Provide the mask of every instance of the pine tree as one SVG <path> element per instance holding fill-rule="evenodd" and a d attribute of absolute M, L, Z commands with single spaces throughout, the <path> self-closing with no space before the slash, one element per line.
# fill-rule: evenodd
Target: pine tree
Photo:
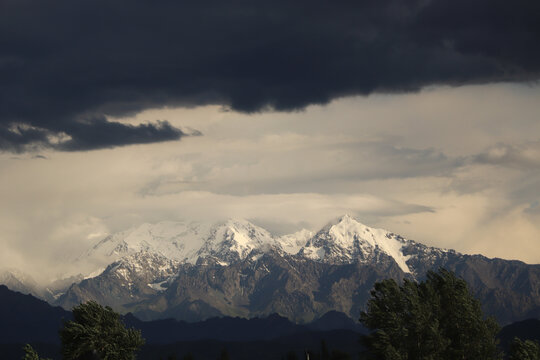
<path fill-rule="evenodd" d="M 530 340 L 523 341 L 518 338 L 514 338 L 511 345 L 510 349 L 510 353 L 509 360 L 540 360 L 540 346 L 538 342 Z"/>
<path fill-rule="evenodd" d="M 51 359 L 46 359 L 40 358 L 38 354 L 33 348 L 30 344 L 26 344 L 23 348 L 25 354 L 22 359 L 23 360 L 49 360 Z"/>
<path fill-rule="evenodd" d="M 496 337 L 499 327 L 493 318 L 484 319 L 479 301 L 472 296 L 465 281 L 446 270 L 442 269 L 437 272 L 429 272 L 426 281 L 419 283 L 406 279 L 401 286 L 393 280 L 385 280 L 375 284 L 374 289 L 371 293 L 372 297 L 368 302 L 366 312 L 362 312 L 360 321 L 373 332 L 362 340 L 376 358 L 401 360 L 410 359 L 426 360 L 485 359 L 500 359 Z"/>
<path fill-rule="evenodd" d="M 60 331 L 60 335 L 62 344 L 62 352 L 64 360 L 77 360 L 89 358 L 96 358 L 104 360 L 130 360 L 135 359 L 135 352 L 145 343 L 139 330 L 131 329 L 127 329 L 120 319 L 120 315 L 112 310 L 110 307 L 104 307 L 93 301 L 90 301 L 73 308 L 73 316 L 74 320 L 66 322 Z"/>

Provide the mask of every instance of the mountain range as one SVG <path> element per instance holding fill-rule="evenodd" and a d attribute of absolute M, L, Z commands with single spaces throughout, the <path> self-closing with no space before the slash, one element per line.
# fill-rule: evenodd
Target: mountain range
<path fill-rule="evenodd" d="M 474 295 L 482 301 L 485 312 L 496 317 L 503 324 L 540 315 L 540 265 L 529 265 L 519 261 L 491 259 L 481 255 L 465 255 L 455 251 L 429 247 L 391 232 L 366 226 L 346 214 L 315 232 L 304 230 L 286 236 L 277 236 L 245 220 L 230 220 L 212 224 L 193 222 L 163 222 L 141 226 L 105 237 L 73 261 L 84 269 L 91 263 L 91 272 L 60 281 L 38 295 L 50 302 L 68 309 L 82 302 L 92 299 L 122 312 L 131 312 L 141 319 L 160 319 L 169 317 L 189 321 L 197 321 L 219 316 L 252 318 L 277 313 L 299 323 L 311 322 L 329 311 L 339 311 L 356 320 L 367 300 L 374 283 L 386 278 L 423 280 L 428 271 L 443 267 L 453 271 L 468 282 Z"/>

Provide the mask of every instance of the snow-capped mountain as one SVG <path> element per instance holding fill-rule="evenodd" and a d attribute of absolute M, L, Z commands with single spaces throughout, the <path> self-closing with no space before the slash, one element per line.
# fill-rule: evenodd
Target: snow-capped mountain
<path fill-rule="evenodd" d="M 279 238 L 273 237 L 268 231 L 245 220 L 231 219 L 214 224 L 197 222 L 160 222 L 156 224 L 144 224 L 132 229 L 107 236 L 76 259 L 75 262 L 102 264 L 100 268 L 97 264 L 92 271 L 103 271 L 103 264 L 108 264 L 125 256 L 143 251 L 158 254 L 166 258 L 184 263 L 196 264 L 199 259 L 210 257 L 223 265 L 236 261 L 245 259 L 249 254 L 261 254 L 270 251 L 284 251 Z M 289 249 L 291 245 L 287 244 L 285 248 Z"/>
<path fill-rule="evenodd" d="M 159 254 L 167 258 L 179 261 L 194 263 L 198 257 L 197 253 L 210 234 L 212 225 L 198 222 L 177 222 L 166 221 L 155 224 L 146 223 L 131 229 L 107 236 L 75 260 L 80 262 L 91 261 L 97 262 L 105 261 L 107 264 L 126 255 L 137 253 L 143 251 Z"/>
<path fill-rule="evenodd" d="M 108 236 L 83 254 L 77 261 L 112 262 L 125 256 L 142 251 L 158 254 L 166 258 L 184 263 L 196 264 L 199 259 L 212 258 L 219 264 L 226 265 L 243 260 L 250 256 L 256 257 L 269 252 L 274 252 L 302 257 L 312 260 L 338 264 L 375 261 L 382 254 L 390 256 L 406 274 L 412 272 L 407 263 L 410 255 L 404 255 L 404 247 L 410 248 L 414 243 L 385 230 L 372 228 L 362 224 L 350 216 L 346 215 L 332 222 L 316 233 L 304 229 L 293 234 L 275 237 L 266 230 L 245 220 L 232 219 L 214 224 L 206 224 L 197 222 L 162 222 L 155 224 L 144 224 L 136 228 Z"/>
<path fill-rule="evenodd" d="M 454 251 L 429 247 L 384 230 L 366 226 L 346 214 L 316 232 L 305 230 L 279 237 L 245 220 L 229 220 L 213 224 L 189 222 L 162 222 L 155 224 L 147 224 L 106 237 L 76 260 L 94 263 L 94 274 L 87 274 L 86 279 L 74 285 L 54 303 L 70 308 L 82 301 L 93 299 L 123 311 L 132 311 L 147 319 L 171 316 L 176 318 L 193 320 L 222 315 L 251 317 L 262 316 L 275 312 L 300 322 L 309 321 L 331 310 L 337 310 L 356 318 L 369 297 L 374 282 L 387 278 L 422 280 L 428 271 L 443 267 L 454 271 L 468 281 L 476 295 L 483 299 L 488 313 L 498 316 L 502 321 L 515 320 L 526 314 L 540 313 L 540 266 L 484 257 L 480 255 L 464 255 Z"/>
<path fill-rule="evenodd" d="M 198 258 L 213 257 L 222 265 L 227 265 L 245 259 L 249 256 L 256 256 L 273 251 L 281 252 L 282 248 L 278 240 L 272 236 L 269 232 L 245 220 L 236 220 L 230 219 L 223 223 L 219 223 L 211 228 L 207 238 L 197 253 Z"/>
<path fill-rule="evenodd" d="M 327 225 L 313 236 L 299 251 L 299 255 L 315 260 L 320 261 L 339 264 L 357 262 L 364 262 L 377 261 L 377 256 L 383 253 L 391 257 L 405 273 L 411 273 L 407 261 L 409 256 L 404 255 L 403 249 L 408 243 L 406 240 L 399 236 L 382 229 L 371 228 L 360 223 L 348 215 L 345 215 L 334 222 Z"/>

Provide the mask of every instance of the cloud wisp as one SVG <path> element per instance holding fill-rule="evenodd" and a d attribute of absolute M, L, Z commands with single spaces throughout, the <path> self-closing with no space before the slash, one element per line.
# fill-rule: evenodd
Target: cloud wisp
<path fill-rule="evenodd" d="M 361 182 L 424 177 L 446 177 L 465 163 L 466 159 L 459 157 L 449 157 L 443 153 L 432 149 L 399 148 L 383 142 L 337 139 L 330 136 L 313 139 L 284 135 L 280 140 L 279 136 L 243 142 L 235 148 L 226 143 L 213 143 L 215 151 L 209 151 L 196 155 L 191 153 L 187 156 L 169 161 L 168 168 L 179 168 L 177 172 L 160 174 L 144 185 L 138 193 L 142 196 L 159 196 L 187 191 L 210 191 L 214 193 L 241 196 L 259 194 L 282 194 L 305 193 L 333 194 L 345 191 L 361 191 Z M 186 163 L 194 166 L 185 167 Z"/>
<path fill-rule="evenodd" d="M 0 150 L 20 152 L 39 145 L 65 151 L 84 150 L 178 139 L 184 134 L 166 122 L 133 126 L 107 121 L 108 117 L 126 116 L 148 108 L 215 104 L 245 112 L 301 109 L 310 104 L 324 104 L 338 97 L 384 92 L 415 91 L 429 85 L 440 84 L 456 85 L 505 81 L 536 81 L 540 73 L 540 51 L 537 45 L 540 37 L 539 3 L 532 1 L 481 0 L 472 2 L 464 0 L 364 1 L 237 1 L 233 3 L 218 1 L 171 1 L 149 2 L 137 0 L 74 2 L 67 0 L 44 2 L 36 0 L 1 0 L 0 8 Z"/>
<path fill-rule="evenodd" d="M 540 141 L 523 144 L 515 145 L 500 143 L 475 156 L 474 161 L 484 164 L 495 165 L 512 168 L 517 168 L 525 170 L 532 170 L 536 171 L 540 170 Z"/>

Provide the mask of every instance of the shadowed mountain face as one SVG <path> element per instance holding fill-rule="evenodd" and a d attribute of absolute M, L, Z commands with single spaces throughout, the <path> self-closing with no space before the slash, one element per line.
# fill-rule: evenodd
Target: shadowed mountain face
<path fill-rule="evenodd" d="M 529 265 L 519 261 L 510 261 L 499 259 L 491 259 L 478 255 L 471 256 L 466 255 L 440 265 L 453 271 L 468 282 L 470 288 L 477 298 L 481 300 L 483 307 L 488 314 L 495 315 L 499 322 L 504 325 L 519 320 L 535 317 L 540 317 L 540 265 Z"/>
<path fill-rule="evenodd" d="M 495 316 L 503 324 L 540 314 L 540 265 L 528 265 L 522 262 L 487 258 L 480 255 L 464 255 L 454 251 L 428 247 L 385 230 L 370 228 L 345 215 L 314 233 L 304 231 L 276 238 L 263 229 L 243 220 L 230 220 L 219 224 L 176 223 L 166 222 L 153 225 L 149 224 L 107 237 L 83 255 L 77 261 L 99 258 L 110 263 L 101 274 L 74 284 L 55 302 L 67 309 L 79 303 L 92 299 L 123 312 L 133 312 L 142 319 L 154 319 L 171 317 L 188 321 L 197 321 L 217 316 L 257 317 L 277 313 L 299 323 L 309 322 L 332 310 L 342 312 L 357 320 L 375 282 L 391 277 L 399 281 L 405 278 L 422 280 L 428 271 L 443 267 L 453 271 L 468 282 L 472 291 L 482 302 L 487 313 Z"/>
<path fill-rule="evenodd" d="M 0 343 L 25 343 L 30 342 L 59 343 L 58 331 L 63 325 L 63 320 L 71 319 L 71 313 L 59 307 L 53 307 L 44 301 L 36 298 L 30 295 L 26 295 L 9 290 L 6 286 L 0 285 Z"/>
<path fill-rule="evenodd" d="M 361 325 L 340 312 L 329 312 L 315 322 L 304 325 L 299 325 L 275 313 L 265 317 L 248 319 L 236 317 L 211 318 L 201 322 L 193 323 L 171 319 L 167 319 L 151 321 L 142 321 L 130 313 L 123 316 L 123 321 L 126 326 L 140 329 L 147 343 L 158 344 L 170 343 L 178 341 L 190 341 L 206 339 L 214 339 L 228 341 L 268 340 L 282 336 L 306 332 L 314 330 L 323 331 L 345 329 L 361 332 L 365 331 Z M 58 330 L 63 326 L 63 321 L 72 319 L 72 313 L 58 307 L 54 307 L 30 295 L 26 295 L 13 291 L 0 284 L 0 343 L 14 343 L 37 342 L 59 344 Z"/>
<path fill-rule="evenodd" d="M 527 340 L 540 341 L 540 319 L 529 319 L 517 322 L 508 325 L 502 328 L 498 336 L 500 340 L 500 344 L 502 348 L 508 350 L 513 339 L 516 337 L 520 338 L 522 340 Z"/>

